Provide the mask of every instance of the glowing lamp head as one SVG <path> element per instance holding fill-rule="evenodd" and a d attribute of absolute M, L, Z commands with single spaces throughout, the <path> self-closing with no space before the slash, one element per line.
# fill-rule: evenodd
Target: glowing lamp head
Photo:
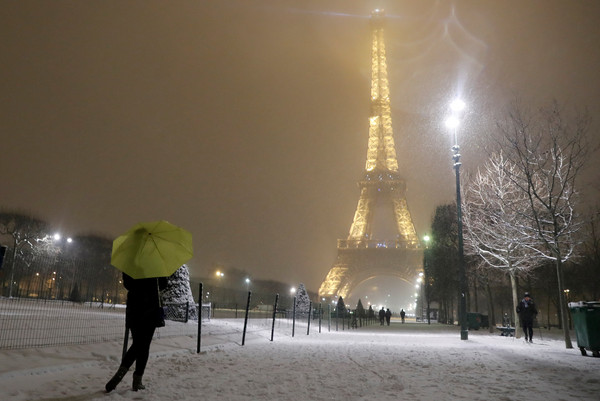
<path fill-rule="evenodd" d="M 447 118 L 445 122 L 446 127 L 450 129 L 454 129 L 458 127 L 460 123 L 457 117 L 453 116 Z"/>
<path fill-rule="evenodd" d="M 459 99 L 455 99 L 450 105 L 451 110 L 454 112 L 458 112 L 462 111 L 465 107 L 466 105 L 463 101 Z"/>

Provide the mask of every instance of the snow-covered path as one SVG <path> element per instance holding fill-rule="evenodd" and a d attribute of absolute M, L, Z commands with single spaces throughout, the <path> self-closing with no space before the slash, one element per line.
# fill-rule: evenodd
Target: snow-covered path
<path fill-rule="evenodd" d="M 600 358 L 583 357 L 577 348 L 566 350 L 557 330 L 553 331 L 554 340 L 544 331 L 544 339 L 534 338 L 534 344 L 481 331 L 470 331 L 468 341 L 461 341 L 457 328 L 448 326 L 393 323 L 391 327 L 372 326 L 351 331 L 311 332 L 310 336 L 298 329 L 293 338 L 282 330 L 271 343 L 269 329 L 260 330 L 256 328 L 246 338 L 246 345 L 242 347 L 238 321 L 212 320 L 206 327 L 201 355 L 195 353 L 195 339 L 187 337 L 158 339 L 152 345 L 152 356 L 145 375 L 147 390 L 137 393 L 129 390 L 131 375 L 111 394 L 103 394 L 103 385 L 118 366 L 121 345 L 117 342 L 51 349 L 1 351 L 0 385 L 3 399 L 18 401 L 30 400 L 339 400 L 549 400 L 598 400 L 600 392 Z"/>

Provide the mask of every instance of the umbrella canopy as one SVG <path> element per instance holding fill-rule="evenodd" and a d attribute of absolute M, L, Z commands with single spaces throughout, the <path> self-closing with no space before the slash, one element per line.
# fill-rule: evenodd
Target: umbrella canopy
<path fill-rule="evenodd" d="M 123 272 L 135 279 L 145 278 L 164 277 L 171 275 L 193 256 L 191 233 L 162 219 L 161 221 L 141 223 L 134 226 L 128 231 L 114 240 L 111 258 L 111 264 Z"/>

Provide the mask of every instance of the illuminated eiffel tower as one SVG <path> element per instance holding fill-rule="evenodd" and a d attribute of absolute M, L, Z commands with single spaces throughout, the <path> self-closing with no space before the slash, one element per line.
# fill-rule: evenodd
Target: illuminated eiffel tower
<path fill-rule="evenodd" d="M 382 10 L 375 10 L 371 16 L 372 43 L 371 110 L 369 120 L 369 135 L 365 173 L 359 182 L 360 196 L 352 225 L 347 239 L 338 240 L 336 260 L 319 289 L 319 297 L 346 297 L 358 284 L 377 276 L 396 276 L 408 282 L 413 282 L 418 272 L 422 270 L 423 253 L 405 200 L 405 184 L 399 173 L 393 134 L 384 37 L 384 15 Z M 392 228 L 379 239 L 374 231 L 375 212 L 389 211 L 389 219 L 377 219 L 377 222 L 391 222 Z"/>

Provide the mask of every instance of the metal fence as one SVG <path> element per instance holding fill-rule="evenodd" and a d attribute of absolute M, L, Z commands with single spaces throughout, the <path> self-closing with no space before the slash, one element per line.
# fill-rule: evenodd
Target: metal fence
<path fill-rule="evenodd" d="M 61 254 L 53 255 L 31 255 L 13 260 L 9 254 L 0 273 L 0 349 L 11 349 L 85 344 L 123 340 L 125 332 L 125 307 L 126 291 L 121 282 L 121 272 L 106 263 L 90 259 L 68 258 Z M 236 325 L 243 325 L 243 333 L 247 328 L 261 330 L 270 326 L 275 327 L 275 318 L 279 329 L 289 329 L 293 336 L 296 323 L 310 325 L 310 321 L 322 320 L 327 312 L 327 329 L 331 329 L 332 317 L 328 307 L 326 311 L 318 307 L 320 313 L 294 315 L 294 297 L 280 301 L 274 314 L 272 301 L 280 297 L 265 289 L 252 292 L 252 307 L 248 290 L 224 288 L 216 286 L 208 286 L 202 291 L 202 284 L 191 284 L 194 299 L 201 299 L 203 303 L 202 309 L 196 304 L 166 304 L 166 326 L 156 330 L 156 336 L 198 336 L 198 316 L 202 316 L 201 322 L 213 318 L 234 319 Z M 350 327 L 350 318 L 335 318 L 335 329 Z"/>
<path fill-rule="evenodd" d="M 111 305 L 93 302 L 83 303 L 76 303 L 68 301 L 44 300 L 25 298 L 0 298 L 0 349 L 8 349 L 85 344 L 120 340 L 124 337 L 125 321 L 125 305 Z M 198 330 L 197 305 L 180 305 L 168 304 L 166 308 L 166 326 L 158 329 L 155 335 L 164 336 L 196 335 Z M 173 310 L 189 307 L 195 319 L 181 319 L 181 314 L 174 315 Z M 210 307 L 203 307 L 202 319 L 208 319 L 210 314 Z"/>
<path fill-rule="evenodd" d="M 125 305 L 120 305 L 91 302 L 80 303 L 45 299 L 0 297 L 0 349 L 12 349 L 85 344 L 123 340 L 125 332 Z M 312 330 L 313 332 L 347 330 L 374 323 L 370 319 L 353 319 L 353 315 L 346 314 L 342 317 L 328 308 L 324 310 L 319 306 L 313 309 L 311 313 L 298 313 L 285 309 L 273 310 L 273 305 L 267 305 L 246 309 L 234 304 L 215 307 L 210 304 L 203 304 L 201 308 L 201 325 L 208 325 L 211 319 L 226 319 L 232 322 L 232 333 L 243 333 L 247 331 L 263 331 L 271 328 L 292 336 L 298 331 Z M 156 337 L 185 336 L 197 337 L 199 327 L 198 323 L 199 309 L 198 304 L 170 304 L 165 304 L 166 326 L 156 329 Z"/>

